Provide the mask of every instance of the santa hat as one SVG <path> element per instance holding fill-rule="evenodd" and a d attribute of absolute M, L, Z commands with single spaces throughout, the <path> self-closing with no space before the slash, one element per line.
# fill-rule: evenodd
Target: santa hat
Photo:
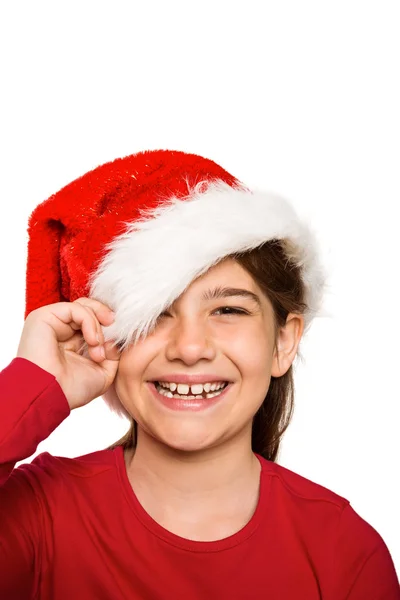
<path fill-rule="evenodd" d="M 114 324 L 104 328 L 105 338 L 125 346 L 150 333 L 159 315 L 184 292 L 191 282 L 229 254 L 251 250 L 272 239 L 281 239 L 287 257 L 301 268 L 306 294 L 305 333 L 320 311 L 325 283 L 325 274 L 320 262 L 316 237 L 307 224 L 302 222 L 288 201 L 274 194 L 250 190 L 216 163 L 196 155 L 177 151 L 159 150 L 142 152 L 101 165 L 69 184 L 38 206 L 30 215 L 26 288 L 26 315 L 40 306 L 61 301 L 72 301 L 83 296 L 94 297 L 112 308 L 116 315 Z"/>

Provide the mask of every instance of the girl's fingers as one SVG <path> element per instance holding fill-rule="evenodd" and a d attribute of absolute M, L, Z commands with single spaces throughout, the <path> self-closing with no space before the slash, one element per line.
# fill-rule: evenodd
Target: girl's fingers
<path fill-rule="evenodd" d="M 67 341 L 62 343 L 61 345 L 64 351 L 70 351 L 89 359 L 95 362 L 102 362 L 104 358 L 101 353 L 101 346 L 91 346 L 87 344 L 81 332 L 79 331 L 74 334 L 72 338 Z"/>
<path fill-rule="evenodd" d="M 96 362 L 102 362 L 105 358 L 105 352 L 104 347 L 103 345 L 99 345 L 94 347 L 89 346 L 88 349 L 89 354 L 91 359 Z"/>
<path fill-rule="evenodd" d="M 99 342 L 98 323 L 93 311 L 79 303 L 72 303 L 72 311 L 73 323 L 78 326 L 82 333 L 85 340 L 89 346 L 98 346 Z"/>
<path fill-rule="evenodd" d="M 103 331 L 101 325 L 110 325 L 114 320 L 115 316 L 111 309 L 105 305 L 98 301 L 90 298 L 80 298 L 74 302 L 81 304 L 86 308 L 92 312 L 95 318 L 96 322 L 97 329 L 98 343 L 104 346 L 104 336 Z M 103 354 L 100 355 L 104 358 Z"/>
<path fill-rule="evenodd" d="M 71 351 L 77 354 L 83 354 L 83 351 L 86 346 L 86 344 L 81 332 L 76 332 L 71 338 L 66 341 L 61 343 L 60 346 L 64 349 L 62 350 Z"/>
<path fill-rule="evenodd" d="M 111 324 L 114 319 L 114 315 L 110 309 L 96 300 L 85 298 L 80 298 L 74 302 L 82 306 L 93 316 L 96 327 L 96 335 L 99 342 L 95 345 L 87 344 L 86 355 L 96 362 L 101 362 L 105 359 L 112 360 L 119 360 L 120 354 L 119 348 L 111 341 L 105 343 L 104 336 L 98 317 L 100 316 L 104 322 Z"/>
<path fill-rule="evenodd" d="M 105 350 L 106 359 L 119 361 L 121 354 L 121 352 L 119 348 L 111 341 L 107 342 L 106 342 L 104 346 Z"/>
<path fill-rule="evenodd" d="M 87 355 L 96 362 L 102 362 L 106 357 L 104 345 L 104 337 L 99 317 L 103 324 L 111 324 L 114 318 L 112 312 L 109 308 L 97 301 L 87 298 L 81 298 L 73 302 L 58 303 L 51 306 L 50 314 L 48 317 L 48 323 L 54 329 L 58 341 L 64 345 L 72 340 L 74 348 L 78 344 L 76 335 L 82 335 L 82 343 L 87 345 Z M 72 349 L 71 345 L 67 346 Z"/>
<path fill-rule="evenodd" d="M 77 303 L 66 303 L 59 303 L 45 307 L 47 311 L 50 307 L 50 312 L 46 314 L 46 320 L 53 329 L 59 342 L 66 342 L 72 338 L 76 332 L 80 330 L 86 342 L 90 345 L 98 345 L 97 336 L 97 327 L 94 315 L 83 306 Z"/>
<path fill-rule="evenodd" d="M 91 308 L 95 314 L 99 322 L 103 325 L 109 325 L 113 322 L 114 318 L 114 314 L 112 310 L 107 306 L 99 301 L 94 299 L 85 297 L 81 297 L 75 301 L 84 305 Z"/>
<path fill-rule="evenodd" d="M 93 318 L 96 329 L 96 336 L 97 344 L 103 345 L 104 343 L 104 337 L 101 326 L 100 322 L 98 320 L 97 315 L 95 311 L 92 306 L 91 306 L 83 300 L 77 300 L 79 301 L 74 301 L 78 304 L 79 304 L 85 308 L 90 314 Z"/>

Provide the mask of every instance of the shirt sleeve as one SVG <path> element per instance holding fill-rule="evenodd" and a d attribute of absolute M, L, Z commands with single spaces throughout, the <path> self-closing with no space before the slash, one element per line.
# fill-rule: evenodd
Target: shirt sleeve
<path fill-rule="evenodd" d="M 388 548 L 379 533 L 354 510 L 348 503 L 343 510 L 338 531 L 334 573 L 334 579 L 336 590 L 334 597 L 347 600 L 400 600 L 400 587 L 394 564 Z"/>
<path fill-rule="evenodd" d="M 50 434 L 70 413 L 70 408 L 66 398 L 55 377 L 28 360 L 16 357 L 0 374 L 0 598 L 14 599 L 29 598 L 34 594 L 38 584 L 40 571 L 43 567 L 43 541 L 48 533 L 42 494 L 27 464 L 14 468 L 16 463 L 32 455 L 40 442 L 47 438 Z"/>
<path fill-rule="evenodd" d="M 394 565 L 389 551 L 384 542 L 381 542 L 366 560 L 354 582 L 347 600 L 400 600 L 400 588 Z"/>
<path fill-rule="evenodd" d="M 36 450 L 39 443 L 48 437 L 53 430 L 70 414 L 70 407 L 64 394 L 55 377 L 35 364 L 23 358 L 15 358 L 0 374 L 0 486 L 5 482 L 12 471 L 16 463 L 32 455 Z"/>

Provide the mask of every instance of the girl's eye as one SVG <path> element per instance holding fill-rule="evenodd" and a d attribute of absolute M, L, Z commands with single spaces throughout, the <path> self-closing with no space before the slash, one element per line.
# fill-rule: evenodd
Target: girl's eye
<path fill-rule="evenodd" d="M 218 308 L 216 312 L 221 311 L 225 311 L 227 310 L 231 312 L 225 312 L 222 314 L 248 314 L 247 312 L 241 309 L 233 307 L 227 306 L 223 307 Z"/>
<path fill-rule="evenodd" d="M 160 319 L 165 316 L 169 316 L 169 313 L 165 312 L 161 313 L 158 317 L 158 319 Z"/>
<path fill-rule="evenodd" d="M 244 314 L 242 315 L 249 314 L 245 310 L 233 307 L 227 306 L 223 307 L 221 307 L 217 309 L 213 312 L 226 311 L 230 311 L 228 312 L 223 312 L 224 315 L 235 314 Z M 158 318 L 160 319 L 165 316 L 170 316 L 169 312 L 164 311 L 166 312 L 161 313 Z"/>

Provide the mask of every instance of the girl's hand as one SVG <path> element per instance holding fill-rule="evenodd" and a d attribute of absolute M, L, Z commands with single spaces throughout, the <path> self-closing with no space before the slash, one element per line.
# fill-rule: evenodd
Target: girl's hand
<path fill-rule="evenodd" d="M 112 342 L 107 342 L 104 346 L 104 338 L 100 325 L 110 325 L 113 321 L 113 313 L 107 306 L 98 301 L 84 297 L 72 302 L 62 302 L 44 306 L 31 312 L 26 318 L 17 353 L 17 357 L 28 359 L 56 377 L 72 410 L 85 405 L 94 399 L 104 394 L 115 378 L 118 368 L 120 354 L 117 348 L 112 348 Z M 87 343 L 89 358 L 82 356 L 85 341 Z"/>

